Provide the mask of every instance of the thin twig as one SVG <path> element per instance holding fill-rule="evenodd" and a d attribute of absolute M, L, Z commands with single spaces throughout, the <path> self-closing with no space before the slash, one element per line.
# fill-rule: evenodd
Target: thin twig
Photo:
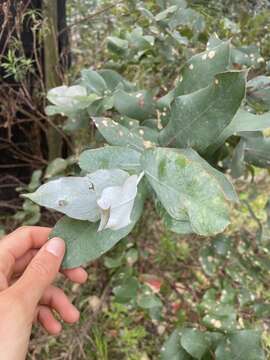
<path fill-rule="evenodd" d="M 120 1 L 116 3 L 108 6 L 94 13 L 90 14 L 87 16 L 69 25 L 64 28 L 58 33 L 58 37 L 64 32 L 69 30 L 73 27 L 78 25 L 85 21 L 89 20 L 96 17 L 97 16 L 101 15 L 102 13 L 106 12 L 111 9 L 117 6 L 123 2 L 124 1 Z"/>

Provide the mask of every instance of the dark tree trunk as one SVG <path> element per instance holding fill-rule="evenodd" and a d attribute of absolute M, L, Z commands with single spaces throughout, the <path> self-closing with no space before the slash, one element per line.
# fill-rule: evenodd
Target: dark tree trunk
<path fill-rule="evenodd" d="M 70 61 L 68 34 L 66 22 L 66 0 L 25 0 L 21 1 L 8 0 L 0 1 L 0 214 L 8 208 L 1 209 L 1 201 L 5 201 L 18 197 L 15 188 L 15 184 L 19 184 L 18 180 L 24 182 L 28 181 L 33 170 L 45 165 L 48 160 L 61 155 L 62 145 L 62 137 L 46 120 L 44 113 L 44 95 L 48 88 L 59 85 L 62 81 L 64 72 L 68 68 Z M 29 12 L 36 11 L 35 17 L 42 22 L 44 18 L 44 4 L 47 1 L 55 10 L 54 48 L 46 48 L 46 36 L 43 43 L 39 43 Z M 19 59 L 23 52 L 24 58 L 32 60 L 32 72 L 27 74 L 23 80 L 18 79 L 3 65 L 8 62 L 7 57 L 14 47 L 12 43 L 12 37 L 22 44 L 21 49 L 15 50 L 15 58 Z M 54 61 L 48 68 L 45 60 L 51 58 L 54 53 Z M 13 187 L 8 187 L 10 183 L 15 183 Z M 27 10 L 29 15 L 22 17 Z"/>

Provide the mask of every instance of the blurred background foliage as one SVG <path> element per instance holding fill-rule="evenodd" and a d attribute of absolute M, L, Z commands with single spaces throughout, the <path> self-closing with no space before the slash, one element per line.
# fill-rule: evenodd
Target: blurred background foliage
<path fill-rule="evenodd" d="M 45 115 L 46 91 L 55 85 L 75 83 L 82 68 L 115 70 L 140 89 L 150 89 L 155 97 L 160 98 L 176 84 L 180 68 L 190 56 L 204 50 L 210 37 L 216 34 L 221 39 L 231 38 L 235 48 L 249 47 L 249 60 L 238 59 L 238 66 L 250 68 L 249 75 L 250 79 L 260 75 L 270 76 L 270 6 L 268 1 L 232 0 L 219 1 L 149 0 L 142 1 L 128 0 L 69 0 L 55 2 L 56 8 L 46 1 L 4 1 L 0 6 L 0 153 L 0 236 L 22 224 L 52 226 L 59 217 L 56 213 L 46 211 L 19 196 L 22 191 L 32 192 L 44 181 L 59 175 L 77 173 L 77 156 L 85 146 L 94 147 L 99 140 L 92 126 L 67 126 L 62 117 Z M 270 359 L 270 327 L 269 248 L 270 235 L 269 190 L 269 169 L 257 169 L 252 165 L 242 176 L 234 180 L 241 202 L 232 209 L 232 224 L 226 233 L 213 239 L 202 239 L 197 236 L 178 236 L 164 229 L 149 203 L 142 222 L 137 225 L 135 232 L 104 257 L 88 266 L 89 280 L 86 286 L 79 288 L 62 281 L 63 286 L 82 313 L 80 324 L 72 328 L 66 327 L 64 333 L 57 338 L 49 337 L 37 328 L 30 343 L 29 359 L 84 359 L 111 360 L 118 359 L 133 360 L 164 359 L 229 359 L 222 348 L 215 355 L 210 344 L 214 337 L 233 331 L 251 331 L 243 334 L 243 342 L 233 339 L 240 353 L 231 355 L 230 359 L 249 360 Z M 181 343 L 185 350 L 173 357 L 171 349 L 179 349 L 178 338 L 172 338 L 163 345 L 168 336 L 175 329 L 196 328 L 196 338 L 190 343 Z M 241 346 L 246 347 L 251 338 L 255 338 L 260 331 L 265 355 L 261 354 L 261 346 L 253 357 L 241 357 Z M 264 108 L 257 104 L 259 114 L 269 110 L 269 82 L 265 89 Z M 207 341 L 204 353 L 200 353 L 194 344 Z M 175 13 L 175 6 L 181 4 L 184 8 Z"/>

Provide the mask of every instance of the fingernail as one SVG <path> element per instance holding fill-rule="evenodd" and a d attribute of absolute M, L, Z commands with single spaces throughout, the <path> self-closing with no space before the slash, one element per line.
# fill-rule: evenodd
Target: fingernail
<path fill-rule="evenodd" d="M 52 238 L 51 241 L 50 239 L 46 245 L 46 250 L 50 253 L 57 257 L 60 257 L 64 255 L 65 247 L 65 245 L 64 240 L 63 240 L 60 238 Z"/>

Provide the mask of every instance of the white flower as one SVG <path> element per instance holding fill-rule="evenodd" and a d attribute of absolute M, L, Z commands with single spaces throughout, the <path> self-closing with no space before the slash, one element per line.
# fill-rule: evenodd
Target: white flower
<path fill-rule="evenodd" d="M 103 229 L 107 229 L 118 230 L 127 226 L 132 222 L 130 218 L 134 204 L 135 199 L 137 194 L 137 187 L 144 174 L 142 172 L 139 176 L 135 175 L 129 176 L 124 182 L 121 186 L 113 186 L 105 188 L 102 193 L 100 198 L 97 201 L 98 206 L 100 207 L 101 213 L 101 219 L 98 231 L 102 231 Z"/>

